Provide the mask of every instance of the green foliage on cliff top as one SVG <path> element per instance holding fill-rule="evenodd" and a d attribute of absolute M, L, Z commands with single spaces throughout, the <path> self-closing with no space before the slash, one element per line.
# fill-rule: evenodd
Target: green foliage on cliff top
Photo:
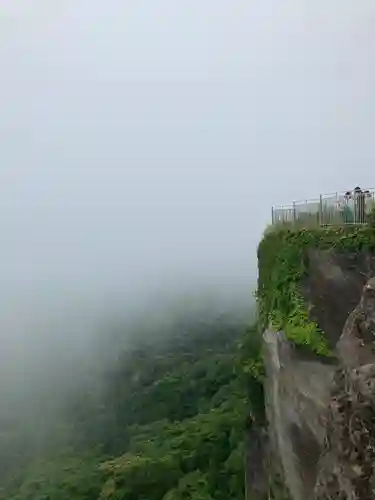
<path fill-rule="evenodd" d="M 295 230 L 276 229 L 272 231 L 268 231 L 265 235 L 258 248 L 259 277 L 257 294 L 259 307 L 260 321 L 262 329 L 271 328 L 277 330 L 284 330 L 288 338 L 297 344 L 307 346 L 313 351 L 321 355 L 329 355 L 329 349 L 324 334 L 316 323 L 309 318 L 309 313 L 301 293 L 300 286 L 301 281 L 307 274 L 307 248 L 330 249 L 338 248 L 342 250 L 359 251 L 364 248 L 375 250 L 375 229 L 368 226 L 347 226 L 335 228 L 323 228 Z"/>

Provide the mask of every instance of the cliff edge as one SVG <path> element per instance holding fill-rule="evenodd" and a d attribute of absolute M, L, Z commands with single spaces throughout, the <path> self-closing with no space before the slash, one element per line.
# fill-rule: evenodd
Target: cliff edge
<path fill-rule="evenodd" d="M 333 499 L 368 500 L 375 497 L 375 476 L 373 472 L 375 460 L 375 367 L 374 341 L 375 337 L 375 256 L 375 231 L 368 227 L 290 231 L 274 231 L 265 236 L 259 247 L 259 276 L 258 295 L 260 327 L 263 332 L 263 344 L 265 371 L 264 385 L 268 427 L 267 464 L 274 464 L 264 472 L 268 479 L 268 498 L 281 499 L 273 491 L 272 484 L 275 472 L 283 478 L 286 494 L 293 500 L 324 500 Z M 250 485 L 247 498 L 254 498 Z"/>

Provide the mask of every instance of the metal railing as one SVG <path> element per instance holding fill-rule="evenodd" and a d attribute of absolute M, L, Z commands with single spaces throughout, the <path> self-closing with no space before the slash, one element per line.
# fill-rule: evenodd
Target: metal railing
<path fill-rule="evenodd" d="M 291 205 L 272 208 L 272 224 L 277 226 L 282 225 L 302 227 L 331 226 L 336 225 L 340 226 L 348 224 L 364 224 L 368 222 L 370 212 L 375 208 L 375 188 L 363 190 L 356 188 L 355 190 L 324 195 L 320 195 L 319 198 L 302 201 L 295 201 Z"/>

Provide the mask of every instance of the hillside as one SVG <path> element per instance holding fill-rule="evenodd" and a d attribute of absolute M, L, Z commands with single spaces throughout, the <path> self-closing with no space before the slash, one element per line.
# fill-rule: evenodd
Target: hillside
<path fill-rule="evenodd" d="M 166 331 L 159 333 L 164 341 L 157 342 L 146 336 L 130 349 L 118 349 L 108 366 L 108 361 L 78 389 L 70 394 L 53 419 L 45 414 L 43 437 L 36 438 L 37 423 L 31 413 L 12 421 L 3 421 L 0 437 L 2 498 L 12 500 L 161 500 L 191 499 L 198 500 L 244 498 L 244 427 L 249 410 L 263 409 L 262 386 L 248 372 L 247 365 L 256 366 L 259 350 L 253 330 L 246 330 L 245 321 L 221 315 L 210 319 L 185 318 L 171 323 Z M 49 396 L 49 408 L 59 401 L 59 395 Z M 20 430 L 25 422 L 29 425 L 22 434 Z"/>

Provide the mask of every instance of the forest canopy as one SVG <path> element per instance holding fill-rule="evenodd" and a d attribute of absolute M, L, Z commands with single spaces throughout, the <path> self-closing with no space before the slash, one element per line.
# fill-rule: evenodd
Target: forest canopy
<path fill-rule="evenodd" d="M 158 336 L 164 340 L 156 343 L 152 336 L 144 337 L 131 347 L 121 350 L 121 341 L 110 363 L 102 366 L 98 363 L 97 369 L 84 385 L 69 394 L 52 419 L 46 417 L 43 433 L 36 432 L 36 422 L 32 415 L 18 415 L 18 419 L 1 419 L 0 435 L 1 498 L 5 500 L 219 500 L 230 498 L 244 499 L 244 432 L 247 415 L 263 406 L 257 335 L 255 328 L 248 328 L 244 319 L 219 315 L 208 319 L 187 318 L 173 322 Z M 49 407 L 59 400 L 59 393 L 49 398 Z"/>

